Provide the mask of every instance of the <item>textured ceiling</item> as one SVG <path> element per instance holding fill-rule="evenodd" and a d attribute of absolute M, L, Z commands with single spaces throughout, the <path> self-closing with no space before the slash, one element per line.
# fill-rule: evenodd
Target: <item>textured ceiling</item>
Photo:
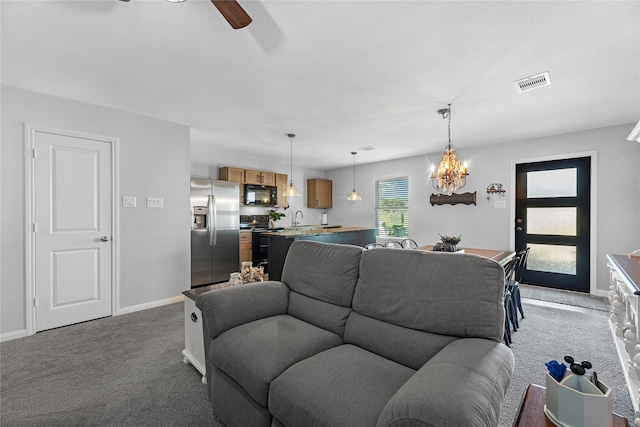
<path fill-rule="evenodd" d="M 296 165 L 324 169 L 351 165 L 351 152 L 370 145 L 376 149 L 358 154 L 358 164 L 442 151 L 446 142 L 447 124 L 435 111 L 452 102 L 452 143 L 461 153 L 479 146 L 635 122 L 640 118 L 640 1 L 239 1 L 254 20 L 246 29 L 233 30 L 208 0 L 190 0 L 176 5 L 162 0 L 100 1 L 1 1 L 1 83 L 190 125 L 194 144 L 209 144 L 227 151 L 260 152 L 261 156 L 289 157 L 289 140 L 284 133 L 295 132 L 294 153 Z M 514 80 L 548 70 L 553 85 L 520 94 L 514 87 Z"/>

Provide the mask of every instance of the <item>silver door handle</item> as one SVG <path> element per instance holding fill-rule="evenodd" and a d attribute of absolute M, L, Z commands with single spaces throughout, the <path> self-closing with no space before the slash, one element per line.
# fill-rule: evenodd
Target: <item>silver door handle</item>
<path fill-rule="evenodd" d="M 106 236 L 103 236 L 100 238 L 101 242 L 108 242 L 109 240 L 110 239 Z"/>
<path fill-rule="evenodd" d="M 213 215 L 213 240 L 209 243 L 212 245 L 217 245 L 217 200 L 215 195 L 212 195 Z"/>

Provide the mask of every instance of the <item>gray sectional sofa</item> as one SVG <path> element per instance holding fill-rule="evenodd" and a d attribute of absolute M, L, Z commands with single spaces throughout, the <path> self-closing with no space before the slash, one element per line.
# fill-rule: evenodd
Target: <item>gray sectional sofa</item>
<path fill-rule="evenodd" d="M 286 259 L 281 282 L 269 281 L 216 290 L 199 295 L 196 304 L 203 316 L 208 391 L 215 415 L 227 426 L 350 426 L 496 426 L 502 400 L 509 384 L 514 364 L 513 353 L 502 343 L 504 322 L 503 294 L 504 286 L 502 266 L 493 261 L 472 255 L 389 249 L 364 250 L 359 247 L 296 240 L 291 246 Z"/>

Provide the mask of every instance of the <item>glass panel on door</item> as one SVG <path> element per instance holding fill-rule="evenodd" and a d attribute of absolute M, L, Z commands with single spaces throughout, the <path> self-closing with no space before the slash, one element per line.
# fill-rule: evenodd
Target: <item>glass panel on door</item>
<path fill-rule="evenodd" d="M 575 197 L 577 194 L 577 179 L 576 168 L 571 168 L 567 169 L 563 169 L 527 172 L 527 198 L 565 197 Z"/>
<path fill-rule="evenodd" d="M 576 273 L 576 246 L 570 246 L 550 245 L 538 244 L 529 244 L 530 250 L 527 260 L 527 269 L 529 270 L 575 275 Z"/>
<path fill-rule="evenodd" d="M 527 208 L 527 234 L 552 235 L 576 236 L 576 227 L 577 209 L 574 207 L 562 207 L 558 208 Z"/>

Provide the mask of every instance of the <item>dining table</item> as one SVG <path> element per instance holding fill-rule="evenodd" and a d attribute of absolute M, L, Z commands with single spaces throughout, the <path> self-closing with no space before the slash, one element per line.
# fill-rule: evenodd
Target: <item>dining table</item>
<path fill-rule="evenodd" d="M 458 251 L 455 253 L 465 253 L 472 254 L 480 256 L 491 259 L 497 262 L 503 266 L 510 260 L 515 256 L 515 251 L 507 250 L 486 249 L 480 248 L 469 248 L 457 247 Z M 431 251 L 433 250 L 433 245 L 426 245 L 424 246 L 420 246 L 417 248 L 418 250 Z"/>

